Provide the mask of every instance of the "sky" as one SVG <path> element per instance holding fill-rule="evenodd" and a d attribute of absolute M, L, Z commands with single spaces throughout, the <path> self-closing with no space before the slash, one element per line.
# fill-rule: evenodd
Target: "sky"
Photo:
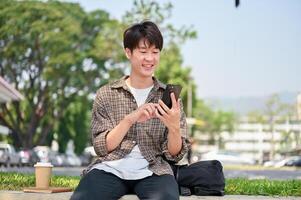
<path fill-rule="evenodd" d="M 188 26 L 192 25 L 198 34 L 198 38 L 187 42 L 183 45 L 181 49 L 184 61 L 184 66 L 188 66 L 192 68 L 192 75 L 197 85 L 197 95 L 202 98 L 207 97 L 228 97 L 233 98 L 251 96 L 265 96 L 273 93 L 286 92 L 301 92 L 301 0 L 240 0 L 240 5 L 237 9 L 234 4 L 235 0 L 226 0 L 222 1 L 218 0 L 169 0 L 161 0 L 157 2 L 171 2 L 173 5 L 172 16 L 169 21 L 176 27 L 180 27 L 184 25 Z M 133 0 L 71 0 L 74 2 L 79 2 L 86 11 L 91 11 L 97 9 L 102 9 L 108 11 L 113 18 L 121 19 L 122 15 L 128 10 L 132 8 Z"/>

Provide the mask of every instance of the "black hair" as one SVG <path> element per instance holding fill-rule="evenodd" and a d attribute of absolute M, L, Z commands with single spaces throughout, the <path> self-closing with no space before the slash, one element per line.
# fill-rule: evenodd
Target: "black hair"
<path fill-rule="evenodd" d="M 163 38 L 161 33 L 159 29 L 156 24 L 150 21 L 145 21 L 140 23 L 132 25 L 132 26 L 128 28 L 124 31 L 123 40 L 124 48 L 128 48 L 132 51 L 138 46 L 141 39 L 145 39 L 150 45 L 153 45 L 161 51 L 163 47 Z"/>

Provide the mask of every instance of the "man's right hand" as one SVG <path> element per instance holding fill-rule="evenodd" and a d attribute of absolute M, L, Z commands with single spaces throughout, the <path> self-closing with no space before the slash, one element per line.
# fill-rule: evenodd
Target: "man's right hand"
<path fill-rule="evenodd" d="M 125 117 L 131 124 L 133 124 L 137 122 L 144 122 L 157 116 L 155 114 L 156 109 L 156 105 L 153 103 L 147 103 L 142 105 L 136 110 L 131 113 Z"/>
<path fill-rule="evenodd" d="M 150 119 L 155 117 L 155 113 L 157 104 L 152 103 L 148 103 L 141 106 L 136 110 L 129 114 L 125 116 L 123 120 L 121 120 L 117 126 L 116 126 L 107 134 L 106 139 L 107 151 L 110 152 L 117 148 L 120 144 L 130 128 L 134 123 L 139 122 L 144 122 Z"/>

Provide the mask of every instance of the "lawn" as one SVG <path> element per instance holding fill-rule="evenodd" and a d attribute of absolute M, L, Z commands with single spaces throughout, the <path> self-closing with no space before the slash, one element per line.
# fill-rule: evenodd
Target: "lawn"
<path fill-rule="evenodd" d="M 251 180 L 239 178 L 233 179 L 226 179 L 226 187 L 225 191 L 226 195 L 256 195 L 279 196 L 301 196 L 301 180 L 268 180 L 264 179 L 256 180 Z M 35 182 L 34 174 L 28 174 L 8 173 L 0 172 L 0 190 L 22 190 L 22 188 L 27 187 L 34 186 Z M 70 187 L 74 189 L 77 185 L 80 179 L 79 177 L 63 176 L 53 176 L 51 180 L 51 185 L 54 186 L 66 187 Z"/>
<path fill-rule="evenodd" d="M 22 190 L 22 188 L 26 187 L 30 187 L 35 185 L 35 178 L 33 174 L 28 174 L 12 173 L 0 172 L 0 190 Z M 51 181 L 51 186 L 68 187 L 70 187 L 74 189 L 77 185 L 79 183 L 80 177 L 68 176 L 52 176 Z"/>
<path fill-rule="evenodd" d="M 226 170 L 256 170 L 260 171 L 261 170 L 268 170 L 275 171 L 279 170 L 284 171 L 292 171 L 301 170 L 301 167 L 283 167 L 279 168 L 273 167 L 265 167 L 261 165 L 223 165 L 223 169 Z"/>

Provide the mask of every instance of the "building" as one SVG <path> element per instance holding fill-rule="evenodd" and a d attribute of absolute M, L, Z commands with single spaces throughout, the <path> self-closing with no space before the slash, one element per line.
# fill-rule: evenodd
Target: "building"
<path fill-rule="evenodd" d="M 270 157 L 273 147 L 275 152 L 276 153 L 274 159 L 280 158 L 288 152 L 293 152 L 301 147 L 301 124 L 299 120 L 287 120 L 285 121 L 275 123 L 273 131 L 272 132 L 269 124 L 254 123 L 250 123 L 246 121 L 241 121 L 236 127 L 233 133 L 225 132 L 220 133 L 224 146 L 223 150 L 239 153 L 249 158 L 255 159 L 259 163 L 263 163 L 263 162 L 273 158 Z M 198 152 L 203 153 L 212 150 L 216 150 L 217 146 L 208 145 L 209 135 L 202 133 L 197 133 L 195 139 L 199 145 L 197 149 Z"/>
<path fill-rule="evenodd" d="M 5 103 L 11 101 L 18 101 L 24 99 L 24 98 L 13 86 L 8 83 L 0 76 L 0 104 Z M 7 127 L 3 126 L 0 123 L 0 134 L 2 134 L 6 135 L 9 133 L 9 129 Z"/>
<path fill-rule="evenodd" d="M 22 100 L 24 97 L 12 86 L 8 83 L 0 76 L 0 103 L 3 103 L 11 101 L 15 101 Z"/>

